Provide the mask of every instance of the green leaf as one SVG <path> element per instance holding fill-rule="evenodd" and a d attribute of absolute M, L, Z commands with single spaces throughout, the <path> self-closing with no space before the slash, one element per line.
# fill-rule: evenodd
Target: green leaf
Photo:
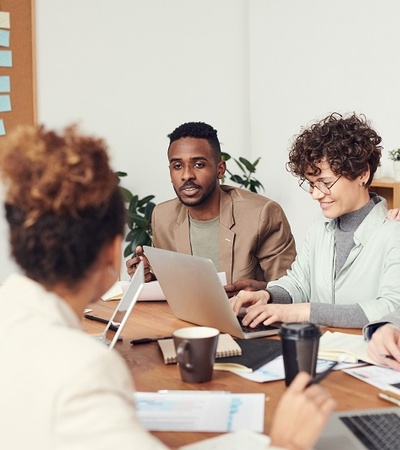
<path fill-rule="evenodd" d="M 245 169 L 243 165 L 241 164 L 239 160 L 235 159 L 234 160 L 239 167 L 242 172 L 245 173 Z"/>
<path fill-rule="evenodd" d="M 128 212 L 132 213 L 137 211 L 138 203 L 138 196 L 136 195 L 134 195 L 130 201 L 129 205 Z"/>
<path fill-rule="evenodd" d="M 221 158 L 223 161 L 227 161 L 231 159 L 231 157 L 228 153 L 224 152 L 221 152 Z"/>
<path fill-rule="evenodd" d="M 152 213 L 156 205 L 153 203 L 148 203 L 145 208 L 144 212 L 144 216 L 150 223 L 151 221 Z"/>
<path fill-rule="evenodd" d="M 144 230 L 140 230 L 138 229 L 136 233 L 133 234 L 131 242 L 132 248 L 136 248 L 139 244 L 141 246 L 145 245 L 149 245 L 150 242 L 151 244 L 151 239 L 148 233 Z"/>
<path fill-rule="evenodd" d="M 242 157 L 239 158 L 240 161 L 246 168 L 250 173 L 254 173 L 256 170 L 255 166 L 246 159 Z"/>
<path fill-rule="evenodd" d="M 230 179 L 234 182 L 239 184 L 243 184 L 244 182 L 244 180 L 238 175 L 233 175 Z"/>
<path fill-rule="evenodd" d="M 135 213 L 129 213 L 128 216 L 130 220 L 132 220 L 133 225 L 132 227 L 133 229 L 138 228 L 143 228 L 147 229 L 147 228 L 149 225 L 149 221 L 145 218 Z"/>
<path fill-rule="evenodd" d="M 154 198 L 156 197 L 154 195 L 150 195 L 143 198 L 144 199 L 139 200 L 138 205 L 141 206 L 142 206 L 148 203 Z"/>
<path fill-rule="evenodd" d="M 133 197 L 133 194 L 127 189 L 121 186 L 119 188 L 121 192 L 126 203 L 129 203 Z"/>

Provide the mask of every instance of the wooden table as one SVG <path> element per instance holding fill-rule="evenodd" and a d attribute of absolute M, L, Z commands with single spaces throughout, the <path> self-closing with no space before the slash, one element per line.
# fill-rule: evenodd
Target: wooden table
<path fill-rule="evenodd" d="M 160 389 L 175 390 L 201 389 L 230 391 L 236 393 L 265 393 L 266 400 L 264 433 L 268 434 L 275 408 L 285 388 L 284 381 L 279 381 L 264 383 L 253 382 L 228 372 L 214 371 L 213 378 L 211 382 L 196 384 L 182 383 L 177 365 L 165 365 L 158 344 L 154 343 L 131 346 L 130 340 L 146 337 L 154 338 L 171 335 L 175 329 L 190 325 L 186 322 L 177 319 L 171 312 L 166 302 L 138 302 L 135 306 L 127 323 L 122 333 L 124 341 L 117 343 L 116 348 L 122 355 L 131 369 L 134 382 L 138 391 L 156 391 Z M 335 371 L 320 383 L 327 388 L 338 403 L 338 410 L 349 410 L 363 408 L 388 407 L 392 405 L 378 397 L 378 389 L 340 371 Z M 214 436 L 219 433 L 181 432 L 152 432 L 156 436 L 168 446 L 172 448 Z M 116 301 L 104 302 L 100 301 L 87 307 L 93 308 L 92 314 L 105 318 L 109 318 L 116 306 Z M 104 329 L 105 325 L 84 318 L 83 323 L 83 329 L 92 334 L 100 334 Z M 349 332 L 360 333 L 360 330 L 345 330 Z M 112 339 L 113 332 L 109 332 Z"/>

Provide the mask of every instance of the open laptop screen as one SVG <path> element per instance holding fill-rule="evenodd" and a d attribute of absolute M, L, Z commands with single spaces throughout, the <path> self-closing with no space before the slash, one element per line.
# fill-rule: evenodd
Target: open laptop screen
<path fill-rule="evenodd" d="M 107 324 L 105 329 L 99 339 L 103 342 L 108 345 L 109 349 L 113 349 L 126 323 L 135 304 L 144 285 L 144 266 L 142 261 L 138 266 L 127 288 Z M 106 335 L 111 325 L 112 324 L 120 323 L 111 342 L 109 344 L 106 338 Z"/>

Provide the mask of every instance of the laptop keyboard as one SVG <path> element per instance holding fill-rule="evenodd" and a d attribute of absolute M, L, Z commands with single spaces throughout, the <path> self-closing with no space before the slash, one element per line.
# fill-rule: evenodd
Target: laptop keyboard
<path fill-rule="evenodd" d="M 340 418 L 343 422 L 366 447 L 367 449 L 374 450 L 392 450 L 400 447 L 400 417 L 394 413 L 380 413 L 378 414 L 372 414 L 355 416 L 341 417 Z"/>
<path fill-rule="evenodd" d="M 257 326 L 253 328 L 248 326 L 243 325 L 242 322 L 243 317 L 237 317 L 237 318 L 242 329 L 244 333 L 249 333 L 262 331 L 269 330 L 277 330 L 277 327 L 275 326 L 269 325 L 265 326 L 265 325 L 261 323 L 257 325 Z"/>

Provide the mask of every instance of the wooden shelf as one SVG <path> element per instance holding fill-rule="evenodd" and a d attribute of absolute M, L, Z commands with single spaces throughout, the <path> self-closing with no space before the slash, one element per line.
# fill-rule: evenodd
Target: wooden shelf
<path fill-rule="evenodd" d="M 376 193 L 382 197 L 386 199 L 389 209 L 396 208 L 400 208 L 400 181 L 396 181 L 394 178 L 384 177 L 385 178 L 373 179 L 369 190 Z"/>

